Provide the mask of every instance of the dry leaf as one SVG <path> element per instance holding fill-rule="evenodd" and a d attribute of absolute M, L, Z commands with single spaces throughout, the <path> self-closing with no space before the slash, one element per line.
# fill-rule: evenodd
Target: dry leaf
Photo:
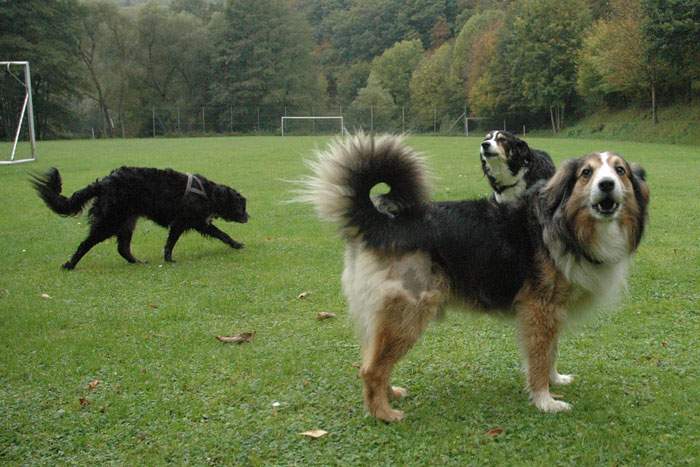
<path fill-rule="evenodd" d="M 148 304 L 149 307 L 153 309 L 157 309 L 159 306 L 155 304 Z"/>
<path fill-rule="evenodd" d="M 352 367 L 357 368 L 361 368 L 361 363 L 359 362 L 354 362 L 353 364 L 352 362 Z"/>
<path fill-rule="evenodd" d="M 40 296 L 41 298 L 45 299 L 49 299 L 53 298 L 48 294 L 46 293 L 42 293 Z"/>
<path fill-rule="evenodd" d="M 325 312 L 319 312 L 317 315 L 316 319 L 319 320 L 323 320 L 336 317 L 336 314 L 331 312 L 327 312 L 323 311 Z"/>
<path fill-rule="evenodd" d="M 255 335 L 255 332 L 245 332 L 232 336 L 216 336 L 216 339 L 224 343 L 235 343 L 239 344 L 251 342 L 251 341 Z"/>
<path fill-rule="evenodd" d="M 324 436 L 328 434 L 328 432 L 324 430 L 320 429 L 313 429 L 315 430 L 311 430 L 304 432 L 300 433 L 300 435 L 309 437 L 313 439 L 317 439 Z"/>
<path fill-rule="evenodd" d="M 496 427 L 489 430 L 485 433 L 486 435 L 494 437 L 498 436 L 504 432 L 504 429 L 500 427 Z"/>
<path fill-rule="evenodd" d="M 79 403 L 81 407 L 85 407 L 89 405 L 90 403 L 90 401 L 86 398 L 80 398 L 79 401 Z"/>
<path fill-rule="evenodd" d="M 668 346 L 668 342 L 666 341 L 662 341 L 661 343 L 662 347 L 667 348 Z"/>
<path fill-rule="evenodd" d="M 97 387 L 101 382 L 102 381 L 96 379 L 91 381 L 88 384 L 88 389 L 93 390 L 97 388 Z"/>
<path fill-rule="evenodd" d="M 551 393 L 549 394 L 553 397 L 551 398 L 560 399 L 564 397 L 564 396 L 560 394 L 556 393 Z"/>
<path fill-rule="evenodd" d="M 300 300 L 304 299 L 310 295 L 310 292 L 306 291 L 305 291 L 301 293 L 297 296 L 297 299 L 301 299 Z"/>

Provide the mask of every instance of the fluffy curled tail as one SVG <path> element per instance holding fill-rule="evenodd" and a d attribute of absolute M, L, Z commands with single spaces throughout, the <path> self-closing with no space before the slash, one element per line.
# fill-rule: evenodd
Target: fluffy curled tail
<path fill-rule="evenodd" d="M 52 168 L 43 175 L 32 175 L 33 180 L 31 182 L 40 197 L 51 210 L 60 215 L 65 216 L 70 216 L 79 214 L 87 202 L 98 194 L 98 186 L 97 182 L 90 185 L 76 192 L 68 198 L 61 195 L 62 187 L 61 177 L 59 172 L 56 168 Z"/>
<path fill-rule="evenodd" d="M 353 136 L 337 139 L 330 143 L 326 149 L 317 153 L 317 160 L 307 162 L 314 174 L 304 179 L 301 200 L 313 203 L 320 218 L 339 224 L 344 238 L 349 239 L 361 237 L 366 242 L 375 247 L 401 247 L 402 228 L 419 218 L 429 200 L 428 174 L 423 157 L 404 143 L 401 136 L 385 135 L 376 137 L 359 133 Z M 371 188 L 382 182 L 390 187 L 389 193 L 377 197 L 370 197 Z"/>

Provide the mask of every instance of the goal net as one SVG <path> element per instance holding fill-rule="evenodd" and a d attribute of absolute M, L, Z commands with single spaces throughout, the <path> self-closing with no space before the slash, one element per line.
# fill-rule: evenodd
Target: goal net
<path fill-rule="evenodd" d="M 287 135 L 316 134 L 328 134 L 339 133 L 342 135 L 348 134 L 344 124 L 344 118 L 341 116 L 281 116 L 281 136 Z"/>
<path fill-rule="evenodd" d="M 29 63 L 25 61 L 0 61 L 0 137 L 3 142 L 0 157 L 0 164 L 15 164 L 36 160 L 36 147 L 30 71 Z"/>

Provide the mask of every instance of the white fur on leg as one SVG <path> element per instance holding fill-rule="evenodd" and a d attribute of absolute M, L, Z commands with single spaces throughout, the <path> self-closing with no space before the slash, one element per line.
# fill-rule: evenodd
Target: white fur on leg
<path fill-rule="evenodd" d="M 559 374 L 554 368 L 550 373 L 550 383 L 556 385 L 568 385 L 574 381 L 574 375 L 566 374 Z"/>
<path fill-rule="evenodd" d="M 571 405 L 563 401 L 555 400 L 550 394 L 549 390 L 542 390 L 544 391 L 533 392 L 531 396 L 533 404 L 543 412 L 552 413 L 571 410 Z"/>

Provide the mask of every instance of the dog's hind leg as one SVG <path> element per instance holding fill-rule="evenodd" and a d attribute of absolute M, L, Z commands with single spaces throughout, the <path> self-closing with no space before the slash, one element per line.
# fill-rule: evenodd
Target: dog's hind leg
<path fill-rule="evenodd" d="M 80 244 L 70 260 L 63 264 L 62 268 L 66 270 L 72 270 L 86 253 L 92 248 L 92 247 L 116 234 L 115 230 L 103 223 L 93 224 L 87 238 Z"/>
<path fill-rule="evenodd" d="M 137 217 L 133 217 L 128 219 L 121 227 L 117 234 L 118 252 L 124 259 L 130 263 L 140 263 L 140 261 L 134 257 L 131 251 L 131 242 L 137 219 Z"/>
<path fill-rule="evenodd" d="M 172 251 L 175 245 L 179 238 L 186 229 L 184 223 L 176 221 L 171 224 L 168 237 L 164 249 L 164 260 L 167 262 L 175 262 L 172 258 Z"/>
<path fill-rule="evenodd" d="M 244 245 L 232 239 L 229 235 L 222 231 L 212 224 L 206 224 L 205 226 L 196 228 L 197 231 L 206 236 L 210 236 L 216 238 L 220 240 L 231 247 L 235 249 L 241 249 Z"/>
<path fill-rule="evenodd" d="M 368 328 L 363 350 L 363 363 L 360 373 L 364 383 L 364 399 L 369 412 L 374 416 L 387 422 L 400 421 L 403 417 L 403 412 L 391 408 L 389 404 L 390 396 L 396 398 L 405 395 L 405 389 L 390 387 L 390 374 L 395 364 L 407 353 L 417 340 L 431 319 L 435 317 L 440 305 L 439 294 L 435 292 L 423 292 L 418 300 L 399 289 L 388 293 L 380 309 L 375 313 L 373 325 Z"/>

